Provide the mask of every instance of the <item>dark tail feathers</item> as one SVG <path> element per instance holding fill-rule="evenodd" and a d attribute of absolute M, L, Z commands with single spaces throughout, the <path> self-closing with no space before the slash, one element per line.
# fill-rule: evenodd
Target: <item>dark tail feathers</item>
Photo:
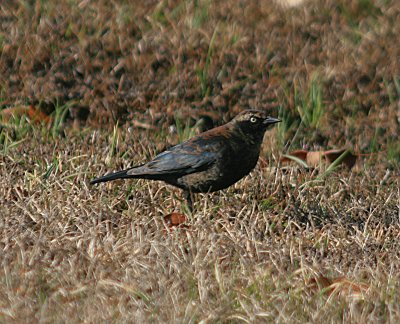
<path fill-rule="evenodd" d="M 130 170 L 128 169 L 129 170 L 125 170 L 109 174 L 106 175 L 102 177 L 96 178 L 90 181 L 90 184 L 95 184 L 99 183 L 106 182 L 118 179 L 129 178 L 133 176 L 130 176 L 126 173 Z"/>

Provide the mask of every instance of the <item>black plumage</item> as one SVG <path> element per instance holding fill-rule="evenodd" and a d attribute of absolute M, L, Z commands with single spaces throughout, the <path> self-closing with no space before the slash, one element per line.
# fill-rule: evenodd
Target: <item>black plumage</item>
<path fill-rule="evenodd" d="M 256 110 L 245 110 L 226 124 L 212 129 L 198 135 L 161 153 L 148 163 L 125 170 L 113 173 L 94 179 L 89 183 L 94 184 L 118 179 L 135 178 L 154 180 L 160 180 L 184 190 L 190 208 L 192 209 L 191 193 L 203 193 L 217 191 L 228 187 L 247 175 L 255 166 L 258 160 L 265 131 L 267 127 L 281 121 L 278 119 L 267 116 L 265 112 Z"/>

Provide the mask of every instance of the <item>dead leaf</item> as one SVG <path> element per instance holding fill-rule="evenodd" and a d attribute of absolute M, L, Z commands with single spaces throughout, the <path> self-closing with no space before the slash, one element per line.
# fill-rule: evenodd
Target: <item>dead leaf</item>
<path fill-rule="evenodd" d="M 4 122 L 8 122 L 11 118 L 21 118 L 22 116 L 26 116 L 32 121 L 36 123 L 39 123 L 44 122 L 48 125 L 51 121 L 51 118 L 44 113 L 38 109 L 31 105 L 29 106 L 16 106 L 7 108 L 1 111 L 0 114 L 1 117 Z"/>
<path fill-rule="evenodd" d="M 287 156 L 294 156 L 306 162 L 308 151 L 304 150 L 295 150 L 282 157 L 281 160 L 282 163 L 291 162 L 292 160 Z"/>
<path fill-rule="evenodd" d="M 296 158 L 301 160 L 305 162 L 308 167 L 318 167 L 321 163 L 330 164 L 339 158 L 342 154 L 346 152 L 346 149 L 336 149 L 338 150 L 317 151 L 295 150 L 286 155 L 282 156 L 283 157 L 279 160 L 283 163 L 288 163 L 296 160 Z M 342 159 L 341 163 L 345 165 L 350 169 L 354 166 L 358 156 L 358 154 L 354 154 L 348 151 L 347 155 Z M 294 156 L 295 158 L 290 158 Z"/>
<path fill-rule="evenodd" d="M 329 278 L 321 274 L 317 277 L 314 277 L 309 280 L 307 286 L 311 291 L 315 292 L 319 292 L 330 297 L 334 295 L 356 298 L 360 298 L 368 291 L 369 287 L 367 284 L 357 283 L 345 277 Z"/>
<path fill-rule="evenodd" d="M 324 152 L 322 151 L 315 151 L 311 152 L 307 152 L 306 158 L 306 162 L 308 166 L 312 167 L 316 167 L 320 165 L 323 161 L 324 157 Z"/>
<path fill-rule="evenodd" d="M 326 157 L 330 164 L 332 163 L 342 155 L 346 150 L 347 149 L 341 149 L 337 150 L 329 150 L 324 152 L 324 157 Z M 349 151 L 348 152 L 348 153 L 341 162 L 344 164 L 350 169 L 353 167 L 356 162 L 357 158 L 359 155 L 358 154 L 354 154 Z"/>
<path fill-rule="evenodd" d="M 176 212 L 164 216 L 164 220 L 168 228 L 179 227 L 186 227 L 188 226 L 183 223 L 185 223 L 187 219 L 185 215 L 180 213 L 174 213 Z"/>

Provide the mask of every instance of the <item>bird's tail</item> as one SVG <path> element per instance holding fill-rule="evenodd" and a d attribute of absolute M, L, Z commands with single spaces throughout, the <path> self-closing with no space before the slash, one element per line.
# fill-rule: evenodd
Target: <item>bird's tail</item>
<path fill-rule="evenodd" d="M 96 178 L 90 181 L 90 184 L 94 184 L 111 181 L 113 180 L 120 179 L 128 178 L 132 178 L 132 176 L 128 175 L 128 171 L 131 169 L 126 169 L 128 170 L 124 170 L 109 174 L 106 175 L 98 178 Z"/>

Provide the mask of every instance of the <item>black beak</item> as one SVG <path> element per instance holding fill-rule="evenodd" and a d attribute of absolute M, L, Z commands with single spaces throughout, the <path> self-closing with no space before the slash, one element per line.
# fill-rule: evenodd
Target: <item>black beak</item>
<path fill-rule="evenodd" d="M 281 120 L 279 119 L 268 116 L 265 120 L 264 118 L 263 124 L 266 125 L 270 125 L 281 122 Z"/>

